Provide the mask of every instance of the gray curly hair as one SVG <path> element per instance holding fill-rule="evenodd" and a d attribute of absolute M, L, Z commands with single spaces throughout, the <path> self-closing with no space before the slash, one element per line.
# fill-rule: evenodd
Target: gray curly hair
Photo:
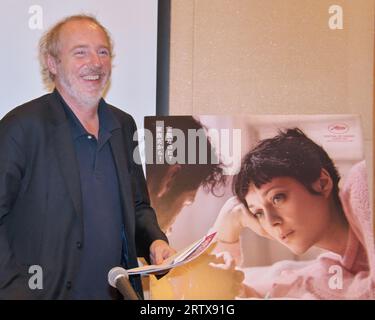
<path fill-rule="evenodd" d="M 111 57 L 113 57 L 113 42 L 109 32 L 94 16 L 85 14 L 80 14 L 67 17 L 58 22 L 48 30 L 44 34 L 41 38 L 39 42 L 39 58 L 41 70 L 43 81 L 46 87 L 50 89 L 54 84 L 54 75 L 49 70 L 47 62 L 47 58 L 49 55 L 55 58 L 58 58 L 60 48 L 59 45 L 59 35 L 62 27 L 67 23 L 72 21 L 87 20 L 95 24 L 102 29 L 107 39 L 109 45 L 110 53 Z"/>

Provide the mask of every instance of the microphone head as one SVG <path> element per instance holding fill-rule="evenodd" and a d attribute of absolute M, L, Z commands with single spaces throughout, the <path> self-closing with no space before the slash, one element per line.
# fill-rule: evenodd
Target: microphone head
<path fill-rule="evenodd" d="M 108 282 L 112 287 L 116 288 L 116 282 L 119 277 L 124 277 L 127 279 L 129 278 L 128 275 L 127 271 L 124 268 L 120 267 L 115 267 L 111 269 L 108 274 Z"/>

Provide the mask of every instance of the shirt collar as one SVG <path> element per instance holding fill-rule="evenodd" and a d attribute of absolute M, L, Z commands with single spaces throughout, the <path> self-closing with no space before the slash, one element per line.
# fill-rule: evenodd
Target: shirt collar
<path fill-rule="evenodd" d="M 103 98 L 101 98 L 99 102 L 98 112 L 99 120 L 99 129 L 101 133 L 107 132 L 108 133 L 120 128 L 120 124 L 111 111 Z M 61 103 L 63 107 L 68 120 L 72 129 L 73 139 L 89 134 L 83 126 L 77 117 L 55 87 L 53 93 Z"/>

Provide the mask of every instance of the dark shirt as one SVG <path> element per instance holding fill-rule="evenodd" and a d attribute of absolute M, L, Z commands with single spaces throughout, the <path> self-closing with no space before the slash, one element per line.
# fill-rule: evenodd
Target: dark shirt
<path fill-rule="evenodd" d="M 120 128 L 120 125 L 111 113 L 103 99 L 99 103 L 98 113 L 99 117 L 99 130 L 98 139 L 93 135 L 87 132 L 78 119 L 56 90 L 55 91 L 61 101 L 69 121 L 80 174 L 82 200 L 83 226 L 84 234 L 82 243 L 77 243 L 77 248 L 82 250 L 79 270 L 75 280 L 72 284 L 72 299 L 111 299 L 116 298 L 116 292 L 108 285 L 107 276 L 110 269 L 121 264 L 123 222 L 121 200 L 117 172 L 109 141 L 112 131 Z"/>

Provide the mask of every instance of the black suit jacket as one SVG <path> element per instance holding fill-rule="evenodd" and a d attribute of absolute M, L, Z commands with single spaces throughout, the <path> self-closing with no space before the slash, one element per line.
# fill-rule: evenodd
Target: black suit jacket
<path fill-rule="evenodd" d="M 80 261 L 80 244 L 83 240 L 83 223 L 79 172 L 68 120 L 60 103 L 52 92 L 16 108 L 6 115 L 0 122 L 0 299 L 67 299 Z M 110 110 L 121 124 L 121 128 L 113 130 L 110 142 L 118 174 L 123 206 L 123 217 L 128 247 L 127 268 L 137 267 L 137 256 L 148 257 L 150 244 L 157 239 L 167 240 L 157 223 L 155 214 L 149 203 L 149 199 L 142 168 L 134 162 L 133 153 L 138 144 L 132 140 L 137 127 L 131 116 L 115 107 L 108 105 Z M 31 290 L 28 285 L 31 275 L 28 271 L 30 265 L 40 265 L 43 271 L 43 289 Z"/>

